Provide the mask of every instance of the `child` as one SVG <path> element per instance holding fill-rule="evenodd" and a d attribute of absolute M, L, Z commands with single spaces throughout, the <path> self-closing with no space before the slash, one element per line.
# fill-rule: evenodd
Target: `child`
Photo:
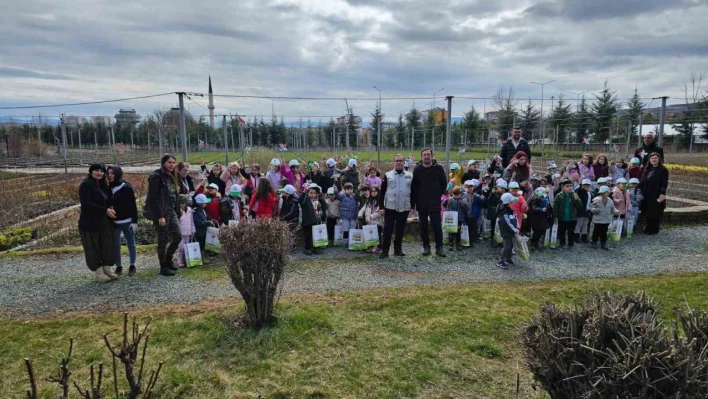
<path fill-rule="evenodd" d="M 311 255 L 314 253 L 320 253 L 319 249 L 315 249 L 313 245 L 313 238 L 312 227 L 321 224 L 326 218 L 326 204 L 319 196 L 320 190 L 319 186 L 313 184 L 307 187 L 307 193 L 302 195 L 300 202 L 302 209 L 302 226 L 305 238 L 305 255 Z"/>
<path fill-rule="evenodd" d="M 380 187 L 382 183 L 382 182 L 381 178 L 377 176 L 377 169 L 375 166 L 371 165 L 368 170 L 368 174 L 365 179 L 363 183 L 373 188 L 374 187 Z"/>
<path fill-rule="evenodd" d="M 241 202 L 242 186 L 238 184 L 232 184 L 230 187 L 226 197 L 220 200 L 220 219 L 223 225 L 228 225 L 230 220 L 240 221 L 243 209 Z"/>
<path fill-rule="evenodd" d="M 620 158 L 613 163 L 610 167 L 610 175 L 615 183 L 620 179 L 627 179 L 628 174 L 628 170 L 627 165 L 624 160 L 625 159 Z"/>
<path fill-rule="evenodd" d="M 462 177 L 463 173 L 460 169 L 460 165 L 457 163 L 451 163 L 450 168 L 450 172 L 448 175 L 448 180 L 454 180 L 454 184 L 459 186 L 461 182 L 462 184 Z"/>
<path fill-rule="evenodd" d="M 330 187 L 327 191 L 327 198 L 325 202 L 327 206 L 327 226 L 329 245 L 330 247 L 334 245 L 334 237 L 335 227 L 337 223 L 340 216 L 340 206 L 341 202 L 339 200 L 336 196 L 334 187 Z"/>
<path fill-rule="evenodd" d="M 588 234 L 591 215 L 591 206 L 593 197 L 591 191 L 592 189 L 590 180 L 584 179 L 581 183 L 581 187 L 576 190 L 576 193 L 580 199 L 582 205 L 578 210 L 577 221 L 575 229 L 574 240 L 578 242 L 588 243 Z"/>
<path fill-rule="evenodd" d="M 206 211 L 210 219 L 219 222 L 220 220 L 220 201 L 221 195 L 219 191 L 219 186 L 214 183 L 210 183 L 207 187 L 206 192 L 206 196 L 209 200 L 206 204 Z"/>
<path fill-rule="evenodd" d="M 509 188 L 509 192 L 514 196 L 518 198 L 518 201 L 514 201 L 510 206 L 514 210 L 519 230 L 523 229 L 522 228 L 522 222 L 524 218 L 524 215 L 528 213 L 529 208 L 521 190 L 517 182 L 512 181 L 508 186 Z"/>
<path fill-rule="evenodd" d="M 541 238 L 545 236 L 545 232 L 549 227 L 549 219 L 548 215 L 550 211 L 546 190 L 540 187 L 535 190 L 529 206 L 529 223 L 533 232 L 530 242 L 532 251 L 539 249 L 539 242 Z"/>
<path fill-rule="evenodd" d="M 643 200 L 642 192 L 639 187 L 640 181 L 638 178 L 631 178 L 629 181 L 630 187 L 629 192 L 630 196 L 630 200 L 632 207 L 632 214 L 636 223 L 638 220 L 638 215 L 641 201 Z"/>
<path fill-rule="evenodd" d="M 482 213 L 482 209 L 486 204 L 486 198 L 481 194 L 480 183 L 477 179 L 473 179 L 467 182 L 467 192 L 466 192 L 468 212 L 466 214 L 466 222 L 468 226 L 470 237 L 470 247 L 474 246 L 474 243 L 480 240 L 479 235 L 478 222 Z"/>
<path fill-rule="evenodd" d="M 612 190 L 612 199 L 617 213 L 621 219 L 625 219 L 626 215 L 632 212 L 632 207 L 630 195 L 626 188 L 625 184 L 627 183 L 627 180 L 623 178 L 620 178 L 615 186 Z"/>
<path fill-rule="evenodd" d="M 377 227 L 379 239 L 379 245 L 370 249 L 368 252 L 376 254 L 382 253 L 382 244 L 384 220 L 383 216 L 379 214 L 379 201 L 378 194 L 379 190 L 378 186 L 373 186 L 370 191 L 370 195 L 366 203 L 359 211 L 359 218 L 364 220 L 365 223 L 369 225 L 376 225 Z"/>
<path fill-rule="evenodd" d="M 642 172 L 642 167 L 640 166 L 641 162 L 639 158 L 634 157 L 630 160 L 630 164 L 627 171 L 627 174 L 630 179 L 634 178 L 638 179 L 641 178 Z"/>
<path fill-rule="evenodd" d="M 567 179 L 561 182 L 562 191 L 556 195 L 553 208 L 554 217 L 558 222 L 558 235 L 560 243 L 559 249 L 565 248 L 566 244 L 566 233 L 568 238 L 568 248 L 571 249 L 574 245 L 574 231 L 577 221 L 577 209 L 583 205 L 578 195 L 572 191 L 572 182 Z"/>
<path fill-rule="evenodd" d="M 593 193 L 593 197 L 599 196 L 599 191 L 602 186 L 607 186 L 607 179 L 603 177 L 598 179 L 595 189 Z"/>
<path fill-rule="evenodd" d="M 462 251 L 461 242 L 461 228 L 465 215 L 469 215 L 469 207 L 468 202 L 462 195 L 462 188 L 458 186 L 452 189 L 451 192 L 452 196 L 450 197 L 448 202 L 447 211 L 454 211 L 458 212 L 458 229 L 456 233 L 450 233 L 450 246 L 456 246 L 458 251 Z"/>
<path fill-rule="evenodd" d="M 610 190 L 609 187 L 603 186 L 599 188 L 599 196 L 594 199 L 593 202 L 592 208 L 594 224 L 591 247 L 597 249 L 597 242 L 599 238 L 602 250 L 609 250 L 607 243 L 607 238 L 608 228 L 612 221 L 613 216 L 617 214 L 613 201 L 608 198 Z"/>
<path fill-rule="evenodd" d="M 207 264 L 205 255 L 205 245 L 207 230 L 212 224 L 211 220 L 206 210 L 207 205 L 213 201 L 204 194 L 200 194 L 195 197 L 196 207 L 193 211 L 193 221 L 195 228 L 195 233 L 194 235 L 199 244 L 203 260 L 203 264 Z"/>
<path fill-rule="evenodd" d="M 564 172 L 563 177 L 570 180 L 571 182 L 575 182 L 580 181 L 580 173 L 578 172 L 577 165 L 573 162 L 569 162 L 566 167 L 566 171 Z"/>
<path fill-rule="evenodd" d="M 514 210 L 509 206 L 512 204 L 520 200 L 510 193 L 504 193 L 501 197 L 501 203 L 496 211 L 500 232 L 503 239 L 503 247 L 501 255 L 496 265 L 496 266 L 502 269 L 507 269 L 509 265 L 514 266 L 515 264 L 512 259 L 513 240 L 513 236 L 520 233 Z"/>
<path fill-rule="evenodd" d="M 506 181 L 502 179 L 497 179 L 495 189 L 494 191 L 490 193 L 487 199 L 487 218 L 490 222 L 490 240 L 492 248 L 498 247 L 493 238 L 494 236 L 496 224 L 495 222 L 497 218 L 497 211 L 500 204 L 501 206 L 501 196 L 507 192 L 508 185 Z"/>
<path fill-rule="evenodd" d="M 300 214 L 300 209 L 297 196 L 295 195 L 296 191 L 293 185 L 286 185 L 281 196 L 282 204 L 279 211 L 279 219 L 287 223 L 292 233 L 294 233 L 297 227 Z"/>
<path fill-rule="evenodd" d="M 337 197 L 340 202 L 340 217 L 342 224 L 342 228 L 344 239 L 344 248 L 348 250 L 348 234 L 350 229 L 356 228 L 357 224 L 358 213 L 359 205 L 354 193 L 353 183 L 348 182 L 344 184 L 344 192 L 338 193 Z"/>
<path fill-rule="evenodd" d="M 581 179 L 586 179 L 592 181 L 595 179 L 594 170 L 592 166 L 593 162 L 593 159 L 591 155 L 586 153 L 582 157 L 580 164 L 578 166 L 578 171 L 580 175 Z"/>
<path fill-rule="evenodd" d="M 196 232 L 194 221 L 192 208 L 188 206 L 188 200 L 181 197 L 180 200 L 180 219 L 179 217 L 180 232 L 182 239 L 178 248 L 178 267 L 183 268 L 186 266 L 185 251 L 186 246 L 191 240 Z"/>

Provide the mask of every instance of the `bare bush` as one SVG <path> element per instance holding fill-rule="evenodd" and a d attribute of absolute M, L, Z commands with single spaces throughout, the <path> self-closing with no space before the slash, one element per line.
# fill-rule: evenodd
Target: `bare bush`
<path fill-rule="evenodd" d="M 290 255 L 293 244 L 293 236 L 287 224 L 275 219 L 265 218 L 240 223 L 236 226 L 228 227 L 223 229 L 220 236 L 227 271 L 234 286 L 239 291 L 245 302 L 248 320 L 251 327 L 259 329 L 267 325 L 273 321 L 274 302 L 281 279 L 286 265 L 290 259 Z"/>

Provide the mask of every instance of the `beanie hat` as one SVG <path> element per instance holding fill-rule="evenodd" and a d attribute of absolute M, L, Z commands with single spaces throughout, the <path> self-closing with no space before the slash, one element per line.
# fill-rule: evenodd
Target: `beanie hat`
<path fill-rule="evenodd" d="M 91 164 L 89 168 L 89 174 L 93 174 L 91 173 L 95 170 L 102 170 L 105 174 L 106 172 L 106 170 L 105 165 L 98 163 L 93 163 L 95 164 Z"/>

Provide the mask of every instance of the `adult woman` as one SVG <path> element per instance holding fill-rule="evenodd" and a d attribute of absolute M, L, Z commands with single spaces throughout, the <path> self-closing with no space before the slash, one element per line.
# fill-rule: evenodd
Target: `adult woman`
<path fill-rule="evenodd" d="M 660 227 L 660 222 L 666 206 L 666 198 L 665 196 L 668 185 L 669 173 L 666 167 L 664 166 L 659 153 L 654 152 L 649 155 L 649 161 L 643 172 L 640 185 L 643 197 L 641 208 L 647 224 L 644 232 L 649 235 L 658 234 Z"/>
<path fill-rule="evenodd" d="M 177 165 L 177 173 L 179 181 L 179 194 L 193 195 L 196 192 L 193 179 L 189 174 L 190 164 L 187 162 L 179 162 Z"/>
<path fill-rule="evenodd" d="M 256 192 L 252 197 L 249 204 L 249 211 L 251 216 L 259 218 L 271 217 L 274 213 L 276 198 L 273 192 L 269 179 L 265 178 L 261 178 L 258 185 Z"/>
<path fill-rule="evenodd" d="M 610 173 L 609 166 L 607 158 L 604 154 L 600 154 L 597 159 L 593 165 L 594 179 L 598 179 L 602 177 L 608 177 Z"/>
<path fill-rule="evenodd" d="M 202 157 L 200 166 L 202 171 L 207 179 L 208 184 L 214 183 L 219 187 L 219 191 L 223 197 L 225 195 L 226 185 L 225 181 L 221 179 L 222 172 L 222 168 L 219 163 L 215 163 L 211 170 L 212 171 L 208 171 Z"/>
<path fill-rule="evenodd" d="M 161 158 L 161 168 L 154 171 L 150 177 L 146 205 L 149 209 L 158 237 L 157 252 L 160 268 L 159 274 L 165 276 L 174 276 L 177 269 L 174 263 L 173 258 L 181 239 L 178 217 L 178 190 L 179 184 L 176 171 L 176 160 L 172 155 L 166 154 Z"/>
<path fill-rule="evenodd" d="M 116 217 L 116 213 L 111 206 L 112 196 L 106 177 L 106 168 L 100 164 L 92 164 L 89 168 L 88 176 L 82 181 L 79 187 L 79 195 L 81 207 L 78 225 L 82 244 L 88 268 L 95 273 L 96 281 L 104 283 L 119 277 L 111 271 L 111 266 L 115 264 L 114 231 L 113 221 Z"/>
<path fill-rule="evenodd" d="M 525 152 L 519 151 L 514 156 L 505 170 L 503 175 L 503 179 L 510 183 L 512 181 L 518 182 L 520 187 L 526 195 L 532 192 L 530 182 L 530 178 L 532 174 L 532 170 L 530 164 L 528 164 L 528 158 Z"/>
<path fill-rule="evenodd" d="M 122 275 L 121 244 L 121 233 L 125 238 L 129 253 L 130 266 L 129 267 L 129 276 L 134 276 L 136 272 L 135 262 L 137 257 L 135 236 L 138 225 L 138 216 L 136 203 L 136 199 L 133 188 L 128 182 L 123 180 L 123 169 L 116 165 L 112 165 L 107 168 L 108 183 L 113 197 L 112 204 L 116 217 L 113 221 L 115 228 L 114 232 L 115 242 L 116 265 L 115 274 Z"/>

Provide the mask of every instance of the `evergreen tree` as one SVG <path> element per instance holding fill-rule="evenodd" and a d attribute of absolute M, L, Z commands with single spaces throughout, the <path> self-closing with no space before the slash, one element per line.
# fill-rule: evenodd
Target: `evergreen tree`
<path fill-rule="evenodd" d="M 372 118 L 370 126 L 372 133 L 371 140 L 371 144 L 377 147 L 379 142 L 378 139 L 378 133 L 379 121 L 382 121 L 382 117 L 381 110 L 378 103 L 376 105 L 375 112 L 371 114 Z"/>
<path fill-rule="evenodd" d="M 584 95 L 583 94 L 578 110 L 574 115 L 573 120 L 573 129 L 575 132 L 575 141 L 580 144 L 588 135 L 589 130 L 592 124 L 593 116 L 587 103 Z"/>
<path fill-rule="evenodd" d="M 502 84 L 498 89 L 493 99 L 494 104 L 497 108 L 497 118 L 495 122 L 495 129 L 497 130 L 499 137 L 506 138 L 514 126 L 513 126 L 516 115 L 516 106 L 518 102 L 515 98 L 515 93 L 513 86 L 508 88 L 508 91 Z"/>
<path fill-rule="evenodd" d="M 480 115 L 473 106 L 466 112 L 463 117 L 460 125 L 460 129 L 462 130 L 463 137 L 466 137 L 466 142 L 462 145 L 466 146 L 468 142 L 476 142 L 480 131 L 481 120 Z"/>
<path fill-rule="evenodd" d="M 553 132 L 550 134 L 555 134 L 557 129 L 557 139 L 559 143 L 564 143 L 568 142 L 568 135 L 572 122 L 571 104 L 565 102 L 562 92 L 559 96 L 557 104 L 553 109 L 549 121 L 549 126 L 553 127 Z"/>
<path fill-rule="evenodd" d="M 535 108 L 530 99 L 529 100 L 526 107 L 521 111 L 519 126 L 522 131 L 522 136 L 525 140 L 529 141 L 533 139 L 535 130 L 540 120 L 540 111 Z"/>
<path fill-rule="evenodd" d="M 354 151 L 357 146 L 358 139 L 358 135 L 361 127 L 353 112 L 353 108 L 350 108 L 350 112 L 348 115 L 348 121 L 349 141 L 350 151 Z"/>
<path fill-rule="evenodd" d="M 423 140 L 422 123 L 421 124 L 422 114 L 414 106 L 406 115 L 406 124 L 408 127 L 407 135 L 410 135 L 414 128 L 414 147 L 422 147 Z"/>
<path fill-rule="evenodd" d="M 618 105 L 615 92 L 611 91 L 608 86 L 607 81 L 605 81 L 603 89 L 599 96 L 595 94 L 596 101 L 592 106 L 592 110 L 594 118 L 594 129 L 595 139 L 601 143 L 603 143 L 610 138 L 612 122 L 617 112 Z"/>
<path fill-rule="evenodd" d="M 406 145 L 408 140 L 410 140 L 410 138 L 406 139 L 407 138 L 405 125 L 404 122 L 403 114 L 399 114 L 398 122 L 395 129 L 396 133 L 396 138 L 395 138 L 397 146 L 398 145 Z"/>
<path fill-rule="evenodd" d="M 423 141 L 423 145 L 426 147 L 435 148 L 435 145 L 440 143 L 439 138 L 435 135 L 439 135 L 436 129 L 436 127 L 433 110 L 429 110 L 425 118 L 422 130 L 425 135 Z"/>
<path fill-rule="evenodd" d="M 632 126 L 632 135 L 637 135 L 638 131 L 640 116 L 644 108 L 644 103 L 640 99 L 637 87 L 635 87 L 634 96 L 627 102 L 628 112 L 628 117 L 630 118 Z"/>

